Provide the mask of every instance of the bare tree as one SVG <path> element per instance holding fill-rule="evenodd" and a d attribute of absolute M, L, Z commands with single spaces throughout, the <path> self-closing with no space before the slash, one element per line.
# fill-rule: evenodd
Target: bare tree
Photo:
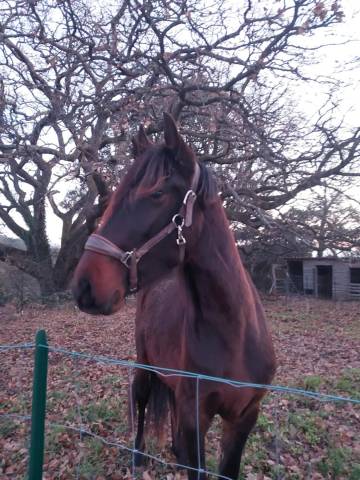
<path fill-rule="evenodd" d="M 358 257 L 360 248 L 360 204 L 338 189 L 324 187 L 311 192 L 311 196 L 296 202 L 290 208 L 278 210 L 276 218 L 268 215 L 265 219 L 268 225 L 255 228 L 251 228 L 243 224 L 234 223 L 235 233 L 237 237 L 240 251 L 258 287 L 265 290 L 269 289 L 272 283 L 272 265 L 283 262 L 284 258 L 311 256 L 315 255 L 319 257 L 326 255 L 335 256 L 351 256 Z M 347 189 L 343 185 L 343 190 Z"/>
<path fill-rule="evenodd" d="M 321 45 L 306 47 L 308 37 L 321 29 L 331 30 L 343 17 L 339 1 L 287 0 L 283 2 L 263 2 L 215 0 L 211 2 L 188 0 L 127 0 L 111 3 L 101 9 L 82 0 L 42 1 L 4 0 L 0 9 L 0 73 L 1 77 L 0 126 L 0 186 L 1 192 L 0 219 L 27 245 L 27 253 L 15 263 L 39 279 L 44 294 L 64 288 L 68 282 L 88 232 L 102 206 L 94 208 L 99 186 L 104 199 L 107 192 L 97 172 L 114 184 L 130 161 L 129 140 L 141 121 L 149 133 L 157 136 L 162 128 L 162 111 L 167 110 L 178 119 L 184 133 L 197 151 L 201 160 L 209 164 L 217 176 L 230 218 L 257 228 L 266 222 L 266 212 L 285 204 L 302 192 L 329 179 L 333 181 L 344 175 L 358 175 L 351 169 L 359 157 L 360 129 L 346 130 L 334 122 L 334 106 L 320 112 L 318 119 L 311 124 L 296 111 L 296 105 L 287 86 L 290 79 L 315 83 L 318 79 L 310 79 L 303 68 Z M 51 258 L 51 233 L 45 224 L 48 205 L 63 223 L 61 247 L 56 260 Z"/>
<path fill-rule="evenodd" d="M 350 255 L 360 247 L 360 209 L 350 202 L 342 192 L 330 190 L 327 187 L 318 192 L 314 192 L 311 205 L 307 204 L 303 209 L 292 207 L 283 217 L 285 224 L 290 226 L 299 240 L 310 246 L 312 250 L 317 256 L 321 257 L 325 254 L 334 256 L 343 255 Z"/>

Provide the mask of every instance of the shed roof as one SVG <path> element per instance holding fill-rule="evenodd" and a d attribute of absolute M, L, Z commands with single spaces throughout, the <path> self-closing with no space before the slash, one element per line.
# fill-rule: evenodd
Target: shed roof
<path fill-rule="evenodd" d="M 360 257 L 337 257 L 333 256 L 319 257 L 308 257 L 302 256 L 304 257 L 298 256 L 300 257 L 286 257 L 285 260 L 288 261 L 305 261 L 303 260 L 316 262 L 327 261 L 336 261 L 340 263 L 360 263 Z"/>

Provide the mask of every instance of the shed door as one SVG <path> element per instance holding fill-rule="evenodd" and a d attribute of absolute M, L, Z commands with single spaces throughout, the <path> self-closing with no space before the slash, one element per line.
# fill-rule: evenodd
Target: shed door
<path fill-rule="evenodd" d="M 360 268 L 350 267 L 350 283 L 353 283 L 360 284 Z"/>
<path fill-rule="evenodd" d="M 317 268 L 317 292 L 319 297 L 332 298 L 332 293 L 333 275 L 332 266 L 318 265 Z"/>
<path fill-rule="evenodd" d="M 296 261 L 290 260 L 292 261 L 288 261 L 288 269 L 291 282 L 290 289 L 290 291 L 294 291 L 296 293 L 303 292 L 304 290 L 303 273 L 303 262 L 301 261 Z"/>

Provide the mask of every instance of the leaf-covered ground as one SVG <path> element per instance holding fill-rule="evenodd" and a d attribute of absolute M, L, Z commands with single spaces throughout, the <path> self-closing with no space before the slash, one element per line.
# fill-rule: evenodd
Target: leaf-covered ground
<path fill-rule="evenodd" d="M 132 455 L 119 445 L 132 448 L 132 433 L 128 426 L 129 413 L 127 408 L 128 384 L 132 374 L 131 369 L 58 353 L 50 352 L 49 360 L 46 448 L 44 472 L 44 479 L 132 479 Z M 242 477 L 250 480 L 281 479 L 332 479 L 360 480 L 360 407 L 345 403 L 322 402 L 282 393 L 271 393 L 266 399 L 256 428 L 250 438 L 245 454 Z M 264 301 L 274 336 L 279 365 L 275 383 L 360 399 L 360 304 L 292 298 L 271 298 Z M 130 303 L 121 313 L 111 317 L 90 317 L 69 306 L 55 309 L 29 308 L 20 314 L 7 307 L 0 308 L 0 344 L 33 342 L 36 330 L 45 328 L 50 346 L 127 360 L 135 360 L 133 330 L 134 305 Z M 25 478 L 28 458 L 29 421 L 33 359 L 33 351 L 13 349 L 0 354 L 0 479 Z M 187 477 L 168 466 L 164 466 L 150 460 L 144 470 L 136 473 L 137 477 L 149 480 L 157 478 L 178 479 Z M 215 472 L 219 450 L 220 423 L 217 419 L 208 435 L 207 448 L 207 469 Z M 159 455 L 168 462 L 174 461 L 166 442 L 161 448 L 151 435 L 147 443 L 147 453 Z M 78 433 L 79 426 L 87 433 Z"/>

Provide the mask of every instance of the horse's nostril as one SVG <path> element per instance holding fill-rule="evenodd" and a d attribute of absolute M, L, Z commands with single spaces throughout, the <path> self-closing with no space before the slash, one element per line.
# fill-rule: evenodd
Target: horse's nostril
<path fill-rule="evenodd" d="M 107 301 L 100 297 L 99 299 L 95 292 L 94 287 L 86 277 L 82 277 L 84 278 L 80 278 L 73 290 L 74 296 L 77 302 L 79 308 L 83 311 L 94 314 L 101 314 L 108 315 L 112 313 L 113 305 L 118 302 L 121 298 L 120 292 L 116 290 L 112 296 Z"/>
<path fill-rule="evenodd" d="M 90 283 L 87 278 L 83 277 L 79 280 L 79 282 L 78 287 L 79 285 L 79 291 L 82 293 L 88 291 L 86 290 L 91 290 L 91 286 Z"/>
<path fill-rule="evenodd" d="M 90 282 L 85 278 L 81 278 L 78 285 L 77 300 L 80 307 L 84 307 L 88 308 L 94 305 L 94 299 L 92 295 L 91 286 Z"/>

